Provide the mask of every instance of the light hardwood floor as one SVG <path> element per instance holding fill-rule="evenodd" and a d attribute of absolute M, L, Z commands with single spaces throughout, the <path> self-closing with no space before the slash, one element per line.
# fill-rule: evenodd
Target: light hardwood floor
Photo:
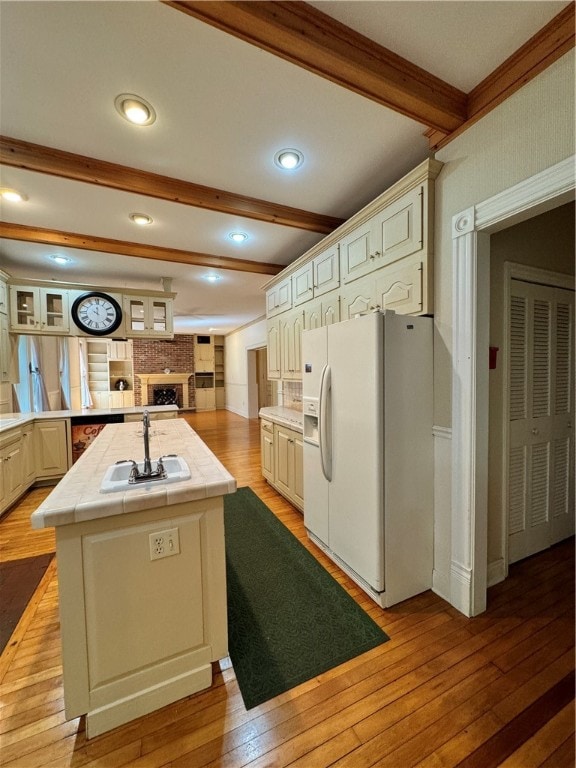
<path fill-rule="evenodd" d="M 389 642 L 246 712 L 228 659 L 223 661 L 213 687 L 87 742 L 82 719 L 65 722 L 61 675 L 57 572 L 54 560 L 0 660 L 0 763 L 7 768 L 121 767 L 140 768 L 267 768 L 271 766 L 363 768 L 369 766 L 444 768 L 448 766 L 528 768 L 574 766 L 574 543 L 573 539 L 514 566 L 508 579 L 490 590 L 488 612 L 474 619 L 467 619 L 430 591 L 385 611 L 377 607 L 348 578 L 307 540 L 300 514 L 260 478 L 259 424 L 223 411 L 189 415 L 185 417 L 242 485 L 249 485 L 390 636 Z M 0 557 L 4 561 L 55 550 L 53 531 L 31 531 L 28 517 L 50 489 L 35 489 L 0 521 Z"/>

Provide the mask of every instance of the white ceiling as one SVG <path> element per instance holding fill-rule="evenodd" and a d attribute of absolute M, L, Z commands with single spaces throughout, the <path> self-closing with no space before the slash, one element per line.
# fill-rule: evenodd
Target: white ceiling
<path fill-rule="evenodd" d="M 165 5 L 153 1 L 15 2 L 0 0 L 0 134 L 10 137 L 337 218 L 348 218 L 429 155 L 424 126 Z M 0 218 L 7 222 L 279 265 L 288 265 L 324 235 L 210 211 L 10 167 L 2 167 L 1 186 L 21 189 L 29 199 L 23 204 L 2 203 Z M 371 1 L 315 2 L 310 4 L 467 93 L 569 3 L 565 2 Z M 263 286 L 270 276 L 226 269 L 212 270 L 180 264 L 2 239 L 0 243 L 0 266 L 12 276 L 62 280 L 104 286 L 160 289 L 162 276 L 174 278 L 176 332 L 192 333 L 213 328 L 224 334 L 265 314 Z M 119 93 L 136 93 L 154 104 L 158 117 L 153 126 L 137 128 L 120 119 L 113 102 Z M 273 155 L 283 147 L 296 147 L 304 153 L 305 163 L 298 173 L 283 173 L 273 165 Z M 155 223 L 146 229 L 132 225 L 127 216 L 134 211 L 149 213 Z M 226 237 L 235 228 L 248 233 L 250 239 L 239 247 Z M 73 259 L 66 268 L 58 268 L 47 257 L 57 251 Z M 213 270 L 222 277 L 215 286 L 200 278 Z"/>

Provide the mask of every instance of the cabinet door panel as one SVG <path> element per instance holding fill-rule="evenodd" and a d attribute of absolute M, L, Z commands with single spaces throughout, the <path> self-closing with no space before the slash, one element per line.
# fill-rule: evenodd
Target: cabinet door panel
<path fill-rule="evenodd" d="M 383 270 L 382 275 L 378 276 L 376 282 L 376 300 L 382 309 L 391 309 L 400 314 L 407 314 L 418 313 L 422 311 L 422 266 L 419 261 L 401 270 Z"/>
<path fill-rule="evenodd" d="M 386 208 L 379 221 L 380 230 L 378 238 L 382 249 L 381 267 L 390 264 L 422 249 L 423 245 L 423 191 L 420 186 L 413 190 Z"/>
<path fill-rule="evenodd" d="M 267 373 L 269 379 L 279 379 L 281 374 L 281 369 L 280 350 L 281 346 L 280 341 L 280 328 L 278 320 L 268 321 L 267 328 Z"/>
<path fill-rule="evenodd" d="M 314 296 L 320 296 L 339 287 L 340 281 L 339 247 L 337 245 L 315 258 L 313 263 L 314 271 Z"/>
<path fill-rule="evenodd" d="M 310 300 L 314 296 L 313 283 L 313 272 L 312 263 L 306 265 L 295 273 L 292 277 L 292 291 L 293 305 L 296 306 Z"/>

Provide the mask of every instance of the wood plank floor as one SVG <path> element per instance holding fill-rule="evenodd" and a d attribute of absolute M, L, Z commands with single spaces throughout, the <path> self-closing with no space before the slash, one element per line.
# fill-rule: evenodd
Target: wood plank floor
<path fill-rule="evenodd" d="M 527 768 L 574 768 L 574 539 L 512 567 L 509 579 L 490 590 L 488 612 L 470 621 L 430 591 L 385 611 L 377 607 L 306 538 L 301 515 L 260 478 L 258 422 L 222 411 L 185 416 L 242 486 L 248 484 L 389 635 L 391 641 L 246 712 L 228 659 L 223 661 L 213 687 L 87 742 L 82 719 L 64 720 L 58 611 L 57 564 L 53 561 L 0 660 L 0 764 L 9 768 L 118 768 L 123 765 L 132 768 L 268 768 L 272 766 L 361 768 L 371 766 L 445 768 L 449 766 Z M 28 517 L 50 489 L 36 489 L 27 494 L 0 524 L 0 558 L 7 560 L 54 551 L 54 531 L 31 531 Z"/>

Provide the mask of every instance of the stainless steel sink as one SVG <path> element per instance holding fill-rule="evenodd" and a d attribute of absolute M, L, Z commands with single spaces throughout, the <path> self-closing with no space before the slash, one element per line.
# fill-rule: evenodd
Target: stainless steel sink
<path fill-rule="evenodd" d="M 136 483 L 130 482 L 131 471 L 134 465 L 132 461 L 124 461 L 110 466 L 107 470 L 101 483 L 100 492 L 106 493 L 131 490 L 143 486 L 160 485 L 189 479 L 191 475 L 190 470 L 186 462 L 182 457 L 176 455 L 162 457 L 162 462 L 167 477 Z M 144 472 L 144 462 L 140 462 L 136 464 L 139 473 Z"/>

